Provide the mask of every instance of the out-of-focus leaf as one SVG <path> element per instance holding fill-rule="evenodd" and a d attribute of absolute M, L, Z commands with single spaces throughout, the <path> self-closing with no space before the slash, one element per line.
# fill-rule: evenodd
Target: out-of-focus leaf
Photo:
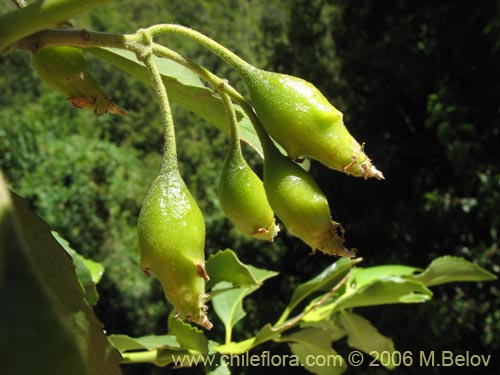
<path fill-rule="evenodd" d="M 307 328 L 286 336 L 279 340 L 291 342 L 289 345 L 291 350 L 299 359 L 302 365 L 309 371 L 314 374 L 321 375 L 334 375 L 343 373 L 347 368 L 345 361 L 339 354 L 332 349 L 330 336 L 328 331 L 318 328 Z"/>
<path fill-rule="evenodd" d="M 84 299 L 84 293 L 75 273 L 75 268 L 71 258 L 51 235 L 50 228 L 31 212 L 20 198 L 11 194 L 12 204 L 8 203 L 10 213 L 6 222 L 10 227 L 8 234 L 2 229 L 0 256 L 3 261 L 3 273 L 0 279 L 2 305 L 0 322 L 8 323 L 2 328 L 1 341 L 1 353 L 11 353 L 6 373 L 13 374 L 36 373 L 68 373 L 85 374 L 86 368 L 91 375 L 113 375 L 120 374 L 120 355 L 110 344 L 102 329 L 102 325 Z M 23 342 L 23 350 L 12 346 L 12 342 Z M 2 181 L 2 197 L 9 197 Z M 30 353 L 30 360 L 26 361 L 26 352 Z"/>
<path fill-rule="evenodd" d="M 340 313 L 339 320 L 347 334 L 347 342 L 350 347 L 361 350 L 370 355 L 373 353 L 379 353 L 379 355 L 373 358 L 380 358 L 381 353 L 386 352 L 390 354 L 387 358 L 387 362 L 383 364 L 389 369 L 396 368 L 393 362 L 394 356 L 390 355 L 395 351 L 393 340 L 383 335 L 365 318 L 357 314 L 350 312 L 344 311 Z"/>
<path fill-rule="evenodd" d="M 247 265 L 243 264 L 238 258 L 233 250 L 227 249 L 219 251 L 208 258 L 205 266 L 210 279 L 207 283 L 206 287 L 209 288 L 223 281 L 229 282 L 234 286 L 245 286 L 258 284 L 258 283 Z"/>
<path fill-rule="evenodd" d="M 93 261 L 84 257 L 71 248 L 68 242 L 57 233 L 53 231 L 52 234 L 57 241 L 72 258 L 76 268 L 76 273 L 80 282 L 85 290 L 85 297 L 88 303 L 93 306 L 97 303 L 99 296 L 96 287 L 96 285 L 100 280 L 104 272 L 104 266 L 101 264 Z"/>
<path fill-rule="evenodd" d="M 338 341 L 346 335 L 346 331 L 345 330 L 339 321 L 339 316 L 341 312 L 332 314 L 332 310 L 327 310 L 325 314 L 316 315 L 315 313 L 317 309 L 312 311 L 301 319 L 300 328 L 320 328 L 328 331 L 330 336 L 331 341 Z M 332 304 L 329 305 L 331 308 Z"/>
<path fill-rule="evenodd" d="M 413 280 L 418 281 L 427 286 L 433 286 L 446 283 L 461 281 L 492 281 L 497 279 L 497 277 L 483 268 L 462 258 L 453 256 L 443 256 L 433 260 L 427 268 L 421 273 L 412 277 Z"/>
<path fill-rule="evenodd" d="M 56 307 L 51 292 L 44 284 L 30 255 L 31 250 L 23 240 L 24 234 L 18 219 L 19 214 L 13 205 L 9 193 L 0 174 L 0 333 L 0 350 L 2 354 L 2 373 L 14 375 L 25 375 L 37 373 L 41 373 L 61 375 L 71 373 L 81 375 L 90 374 L 89 370 L 81 355 L 75 338 Z M 29 352 L 29 360 L 25 357 Z"/>
<path fill-rule="evenodd" d="M 213 91 L 203 85 L 197 75 L 181 65 L 170 60 L 153 56 L 168 92 L 169 98 L 197 114 L 226 133 L 229 127 L 223 103 L 219 97 L 215 95 Z M 150 79 L 145 67 L 139 62 L 134 54 L 127 51 L 109 48 L 88 48 L 87 51 L 105 60 L 149 85 Z M 262 157 L 263 153 L 260 142 L 250 121 L 239 106 L 235 104 L 240 130 L 240 138 L 256 150 Z"/>

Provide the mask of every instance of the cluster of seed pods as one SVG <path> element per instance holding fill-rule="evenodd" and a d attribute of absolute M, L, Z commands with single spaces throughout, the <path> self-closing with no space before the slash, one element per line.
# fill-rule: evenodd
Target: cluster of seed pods
<path fill-rule="evenodd" d="M 225 105 L 230 133 L 230 145 L 219 179 L 218 194 L 222 210 L 239 231 L 258 240 L 273 241 L 279 230 L 275 218 L 275 214 L 289 232 L 303 241 L 314 250 L 330 255 L 353 257 L 355 252 L 344 247 L 344 232 L 342 226 L 333 220 L 327 199 L 312 177 L 296 161 L 306 157 L 314 159 L 333 169 L 358 177 L 383 179 L 382 174 L 365 154 L 363 148 L 350 134 L 344 124 L 342 114 L 310 83 L 297 77 L 260 70 L 246 63 L 233 66 L 240 74 L 248 88 L 255 127 L 264 151 L 263 182 L 246 162 L 242 154 L 236 116 L 230 97 L 220 89 L 219 94 Z M 205 283 L 209 278 L 205 269 L 205 222 L 201 211 L 179 173 L 176 159 L 163 163 L 160 173 L 152 183 L 143 203 L 137 224 L 141 258 L 141 266 L 148 277 L 152 272 L 160 281 L 167 299 L 172 304 L 179 317 L 209 329 L 213 326 L 207 317 Z M 35 70 L 44 81 L 65 95 L 72 104 L 79 107 L 89 107 L 99 114 L 110 112 L 122 115 L 124 111 L 115 106 L 90 74 L 81 49 L 70 47 L 48 47 L 34 54 L 32 60 Z M 274 142 L 278 143 L 287 152 L 286 156 L 279 151 Z"/>

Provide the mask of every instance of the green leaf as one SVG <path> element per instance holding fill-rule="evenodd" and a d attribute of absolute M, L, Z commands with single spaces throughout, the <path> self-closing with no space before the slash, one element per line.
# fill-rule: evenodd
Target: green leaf
<path fill-rule="evenodd" d="M 89 370 L 81 355 L 75 338 L 55 305 L 55 298 L 45 286 L 29 254 L 31 250 L 24 243 L 16 212 L 12 204 L 11 199 L 0 175 L 0 333 L 0 350 L 2 354 L 2 373 L 16 375 L 24 375 L 41 373 L 61 375 L 71 373 L 79 375 L 90 374 Z"/>
<path fill-rule="evenodd" d="M 421 273 L 411 278 L 420 282 L 427 286 L 433 286 L 441 284 L 459 281 L 492 281 L 498 278 L 494 275 L 481 267 L 462 258 L 453 256 L 443 256 L 433 260 L 429 266 Z"/>
<path fill-rule="evenodd" d="M 387 352 L 391 354 L 395 351 L 393 340 L 381 334 L 368 320 L 361 316 L 352 312 L 342 311 L 339 316 L 339 320 L 347 334 L 347 342 L 350 347 L 361 350 L 370 355 L 375 352 L 378 353 Z M 384 363 L 388 369 L 392 369 L 396 367 L 390 360 L 395 358 L 389 354 L 387 363 Z M 375 355 L 374 358 L 380 358 L 380 355 Z"/>
<path fill-rule="evenodd" d="M 231 331 L 235 324 L 243 318 L 246 314 L 243 309 L 242 302 L 243 298 L 247 295 L 252 288 L 248 287 L 242 287 L 227 291 L 217 295 L 212 299 L 212 303 L 214 310 L 225 326 L 227 331 Z M 232 286 L 232 284 L 227 282 L 222 281 L 213 288 L 213 290 L 224 289 Z"/>
<path fill-rule="evenodd" d="M 235 286 L 245 286 L 258 284 L 258 283 L 247 265 L 243 264 L 238 258 L 234 251 L 229 249 L 221 250 L 209 257 L 206 262 L 205 266 L 210 279 L 206 285 L 207 289 L 208 289 L 222 281 L 228 282 Z"/>
<path fill-rule="evenodd" d="M 383 265 L 366 268 L 357 268 L 349 279 L 347 284 L 352 286 L 355 285 L 359 288 L 372 282 L 378 280 L 393 276 L 400 276 L 398 277 L 411 276 L 416 272 L 421 271 L 421 269 L 413 267 L 401 265 Z"/>
<path fill-rule="evenodd" d="M 334 375 L 343 373 L 348 368 L 343 358 L 332 348 L 330 334 L 325 330 L 318 328 L 308 328 L 284 337 L 280 341 L 292 342 L 289 345 L 293 354 L 298 357 L 302 365 L 309 371 L 314 374 L 321 375 Z"/>
<path fill-rule="evenodd" d="M 21 39 L 38 31 L 53 27 L 57 27 L 62 21 L 86 12 L 96 7 L 101 6 L 112 0 L 88 0 L 84 1 L 78 0 L 38 0 L 25 7 L 0 15 L 0 52 L 13 43 Z"/>
<path fill-rule="evenodd" d="M 321 273 L 312 279 L 298 286 L 295 290 L 287 309 L 290 312 L 302 301 L 313 293 L 319 291 L 324 292 L 328 291 L 339 283 L 345 276 L 353 266 L 361 261 L 360 257 L 357 259 L 341 258 L 321 272 Z"/>
<path fill-rule="evenodd" d="M 330 309 L 325 312 L 322 316 L 318 316 L 314 313 L 317 309 L 308 314 L 301 319 L 300 328 L 320 328 L 328 331 L 330 336 L 331 341 L 337 341 L 343 338 L 346 334 L 345 330 L 340 323 L 338 318 L 339 314 L 333 313 L 331 308 L 333 304 L 330 304 Z"/>
<path fill-rule="evenodd" d="M 158 336 L 154 335 L 135 338 L 125 335 L 110 335 L 109 338 L 112 344 L 121 352 L 144 350 L 167 349 L 180 349 L 180 345 L 174 335 L 160 335 Z"/>
<path fill-rule="evenodd" d="M 226 133 L 229 126 L 223 103 L 219 97 L 215 95 L 213 91 L 203 85 L 196 74 L 181 65 L 170 60 L 153 56 L 153 58 L 161 74 L 170 99 L 185 107 Z M 139 62 L 134 54 L 128 51 L 109 48 L 89 48 L 85 50 L 105 60 L 150 86 L 150 78 L 143 64 Z M 239 106 L 235 104 L 240 130 L 240 138 L 251 146 L 262 156 L 263 154 L 260 142 L 250 121 Z"/>
<path fill-rule="evenodd" d="M 208 352 L 208 339 L 201 330 L 196 327 L 175 318 L 173 311 L 169 316 L 168 323 L 168 330 L 169 335 L 174 335 L 181 347 L 185 349 L 193 350 L 202 354 L 206 355 Z"/>
<path fill-rule="evenodd" d="M 363 279 L 364 281 L 358 284 L 349 281 L 345 293 L 340 296 L 331 306 L 332 311 L 337 311 L 341 309 L 356 307 L 400 303 L 419 303 L 427 301 L 432 298 L 432 292 L 421 283 L 396 276 L 390 276 L 386 277 L 380 277 L 380 279 L 371 279 L 368 283 L 367 279 Z"/>
<path fill-rule="evenodd" d="M 258 268 L 248 265 L 247 267 L 251 274 L 258 284 L 246 287 L 242 287 L 226 291 L 217 295 L 212 298 L 212 303 L 214 310 L 225 326 L 226 332 L 226 345 L 230 342 L 232 330 L 235 324 L 243 318 L 246 314 L 243 309 L 242 302 L 245 297 L 257 290 L 266 279 L 273 277 L 278 274 L 276 272 Z M 225 289 L 231 286 L 233 284 L 223 281 L 214 286 L 212 290 Z"/>
<path fill-rule="evenodd" d="M 70 247 L 69 243 L 56 232 L 52 231 L 52 234 L 57 241 L 72 258 L 76 269 L 76 273 L 81 284 L 85 291 L 85 298 L 89 305 L 93 306 L 97 303 L 99 296 L 96 287 L 96 285 L 100 280 L 104 272 L 104 266 L 101 264 L 86 258 L 79 254 L 73 249 Z"/>
<path fill-rule="evenodd" d="M 120 375 L 120 355 L 110 344 L 102 329 L 102 325 L 84 299 L 84 292 L 76 276 L 74 265 L 70 257 L 53 237 L 48 226 L 32 213 L 18 197 L 12 194 L 9 202 L 8 193 L 0 180 L 0 194 L 4 211 L 0 241 L 0 306 L 0 322 L 1 328 L 0 349 L 3 354 L 9 353 L 2 362 L 3 369 L 9 374 L 46 373 L 55 374 L 85 374 L 87 369 L 91 375 Z M 22 350 L 12 343 L 23 342 Z M 29 353 L 29 362 L 25 359 Z"/>

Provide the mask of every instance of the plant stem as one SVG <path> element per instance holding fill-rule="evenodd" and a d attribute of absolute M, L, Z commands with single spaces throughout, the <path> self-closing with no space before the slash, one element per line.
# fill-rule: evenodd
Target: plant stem
<path fill-rule="evenodd" d="M 219 91 L 220 95 L 225 107 L 226 113 L 228 117 L 230 136 L 230 149 L 229 153 L 228 158 L 243 158 L 241 149 L 240 138 L 239 134 L 238 123 L 232 101 L 228 94 L 221 91 Z"/>
<path fill-rule="evenodd" d="M 146 66 L 151 76 L 154 89 L 160 101 L 161 116 L 164 128 L 164 150 L 161 169 L 162 174 L 178 170 L 177 158 L 174 123 L 166 89 L 157 67 L 152 58 L 152 48 L 151 51 L 143 57 Z"/>
<path fill-rule="evenodd" d="M 334 293 L 345 283 L 354 271 L 351 269 L 333 288 L 322 296 L 319 300 L 305 308 L 301 313 L 288 320 L 281 323 L 277 323 L 273 326 L 269 325 L 268 334 L 260 334 L 265 330 L 263 329 L 254 337 L 235 343 L 224 344 L 214 348 L 217 351 L 222 354 L 227 354 L 231 353 L 226 347 L 244 349 L 241 351 L 247 351 L 265 342 L 273 340 L 279 340 L 278 335 L 298 325 L 305 316 L 314 310 L 320 307 L 331 298 Z"/>
<path fill-rule="evenodd" d="M 31 35 L 21 40 L 10 47 L 10 49 L 24 49 L 35 53 L 42 48 L 56 46 L 70 46 L 83 48 L 102 47 L 107 47 L 125 49 L 135 52 L 140 48 L 135 34 L 129 35 L 102 32 L 98 32 L 83 30 L 47 29 Z"/>
<path fill-rule="evenodd" d="M 190 28 L 184 26 L 173 24 L 158 24 L 145 29 L 153 36 L 169 33 L 186 37 L 209 49 L 221 58 L 229 65 L 241 75 L 244 77 L 248 75 L 250 71 L 256 69 L 256 68 L 219 43 L 199 32 Z"/>
<path fill-rule="evenodd" d="M 0 52 L 4 51 L 7 47 L 19 40 L 38 31 L 57 26 L 62 21 L 64 21 L 72 17 L 88 11 L 111 1 L 112 0 L 89 0 L 85 1 L 77 0 L 39 0 L 27 6 L 2 15 L 0 17 Z"/>
<path fill-rule="evenodd" d="M 182 65 L 196 74 L 212 86 L 217 91 L 226 93 L 239 104 L 246 101 L 244 97 L 226 81 L 211 72 L 207 69 L 193 61 L 166 47 L 156 43 L 153 43 L 152 48 L 155 55 L 169 59 Z"/>

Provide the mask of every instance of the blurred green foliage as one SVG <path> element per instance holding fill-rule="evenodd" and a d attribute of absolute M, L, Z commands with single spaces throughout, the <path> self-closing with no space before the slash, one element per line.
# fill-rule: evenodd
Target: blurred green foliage
<path fill-rule="evenodd" d="M 491 0 L 446 2 L 290 0 L 207 1 L 127 1 L 114 2 L 72 22 L 77 27 L 127 33 L 155 23 L 176 22 L 203 31 L 259 67 L 301 76 L 317 85 L 345 115 L 346 125 L 358 140 L 366 142 L 366 151 L 386 176 L 386 182 L 364 181 L 326 170 L 314 162 L 311 170 L 329 198 L 334 219 L 346 225 L 347 246 L 356 247 L 367 265 L 398 263 L 423 266 L 440 254 L 461 255 L 499 274 L 498 229 L 500 225 L 499 113 L 500 103 L 500 6 Z M 0 165 L 13 189 L 28 200 L 32 207 L 79 252 L 106 265 L 106 273 L 99 287 L 101 298 L 96 310 L 109 332 L 136 335 L 164 333 L 168 310 L 158 284 L 143 277 L 138 265 L 135 223 L 144 194 L 159 168 L 162 139 L 156 100 L 145 86 L 95 58 L 90 59 L 92 70 L 118 105 L 127 110 L 127 117 L 96 117 L 90 112 L 77 110 L 33 76 L 27 53 L 14 52 L 0 56 Z M 247 320 L 235 327 L 234 336 L 242 339 L 277 317 L 297 284 L 310 278 L 333 260 L 323 255 L 307 256 L 309 249 L 283 231 L 273 245 L 258 243 L 240 236 L 222 215 L 216 197 L 217 178 L 228 144 L 225 135 L 190 113 L 174 105 L 181 172 L 205 214 L 207 225 L 207 254 L 229 246 L 237 250 L 243 262 L 281 272 L 246 302 Z M 432 302 L 417 307 L 395 306 L 362 310 L 384 335 L 393 337 L 398 350 L 468 350 L 478 353 L 498 353 L 500 346 L 500 290 L 496 284 L 470 284 L 438 288 Z M 165 38 L 160 40 L 228 79 L 245 92 L 235 74 L 207 50 L 178 38 Z M 149 366 L 127 370 L 131 374 L 149 373 Z M 247 149 L 252 164 L 260 171 L 260 160 Z M 1 2 L 0 13 L 13 8 L 11 2 Z M 419 367 L 404 373 L 419 373 Z"/>

